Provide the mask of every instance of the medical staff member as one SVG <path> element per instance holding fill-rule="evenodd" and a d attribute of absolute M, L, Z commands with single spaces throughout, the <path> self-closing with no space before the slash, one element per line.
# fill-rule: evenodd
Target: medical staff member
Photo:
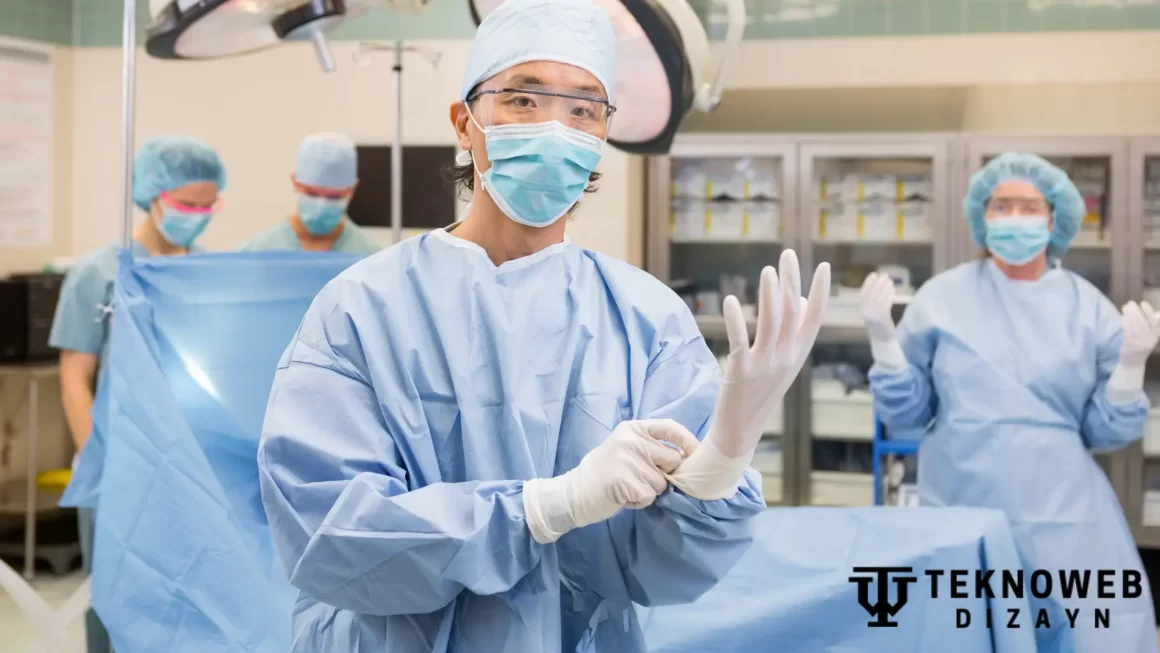
<path fill-rule="evenodd" d="M 225 169 L 217 153 L 205 143 L 182 136 L 160 136 L 147 142 L 135 154 L 132 191 L 134 203 L 149 216 L 135 227 L 131 247 L 135 257 L 178 255 L 196 251 L 195 241 L 210 222 L 218 202 L 218 193 L 225 188 Z M 92 429 L 91 415 L 97 379 L 106 364 L 112 311 L 111 306 L 119 245 L 111 243 L 83 256 L 65 278 L 50 334 L 49 345 L 60 350 L 60 377 L 63 407 L 68 425 L 78 452 L 83 448 Z M 111 650 L 108 635 L 94 612 L 90 610 L 86 616 L 86 638 L 89 653 L 102 653 Z M 85 572 L 90 574 L 95 520 L 90 510 L 79 510 L 79 528 Z"/>
<path fill-rule="evenodd" d="M 294 619 L 294 652 L 430 651 L 641 652 L 645 646 L 633 606 L 693 601 L 725 574 L 751 543 L 751 518 L 764 508 L 758 474 L 747 469 L 767 417 L 799 370 L 818 332 L 829 284 L 829 267 L 818 268 L 808 304 L 801 296 L 797 257 L 790 253 L 762 275 L 759 326 L 752 347 L 737 299 L 725 302 L 733 351 L 726 380 L 684 303 L 658 280 L 626 263 L 580 248 L 566 238 L 564 218 L 579 201 L 600 161 L 614 104 L 615 36 L 607 15 L 588 0 L 507 0 L 480 24 L 459 98 L 450 108 L 451 123 L 477 169 L 470 210 L 459 225 L 411 239 L 354 265 L 320 291 L 277 369 L 263 429 L 258 461 L 263 500 L 278 553 L 300 596 Z"/>
<path fill-rule="evenodd" d="M 295 170 L 291 179 L 297 198 L 297 212 L 268 230 L 257 235 L 242 247 L 242 251 L 275 250 L 300 250 L 369 255 L 382 249 L 362 229 L 345 217 L 345 212 L 357 185 L 357 157 L 355 145 L 343 135 L 334 133 L 321 133 L 306 137 L 299 145 Z"/>
<path fill-rule="evenodd" d="M 1033 154 L 1004 153 L 973 176 L 962 206 L 975 242 L 986 249 L 986 257 L 939 274 L 921 287 L 896 330 L 890 315 L 894 292 L 891 279 L 872 273 L 862 285 L 862 306 L 874 360 L 869 379 L 875 410 L 891 432 L 930 426 L 919 451 L 919 500 L 928 505 L 987 507 L 1006 512 L 1028 573 L 1041 568 L 1056 577 L 1054 592 L 1045 602 L 1032 599 L 1032 609 L 1047 609 L 1051 627 L 1035 629 L 1040 651 L 1143 653 L 1158 651 L 1151 597 L 1135 544 L 1110 483 L 1091 454 L 1118 450 L 1141 437 L 1150 404 L 1143 391 L 1144 365 L 1160 337 L 1160 316 L 1146 303 L 1128 302 L 1120 312 L 1096 287 L 1059 264 L 1086 213 L 1083 199 L 1066 173 Z M 1066 570 L 1093 570 L 1089 601 L 1064 599 L 1057 575 Z M 1096 599 L 1096 570 L 1116 570 L 1115 600 Z M 1143 585 L 1139 599 L 1124 598 L 1121 569 L 1140 572 Z M 1098 630 L 1094 623 L 1094 608 L 1110 608 L 1110 627 Z M 1080 609 L 1073 629 L 1064 608 Z M 1022 627 L 1035 627 L 1034 614 Z"/>

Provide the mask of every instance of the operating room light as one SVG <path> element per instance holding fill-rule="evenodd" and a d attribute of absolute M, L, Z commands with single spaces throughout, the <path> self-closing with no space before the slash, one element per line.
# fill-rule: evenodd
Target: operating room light
<path fill-rule="evenodd" d="M 726 11 L 726 33 L 719 62 L 714 66 L 707 33 L 696 14 L 686 0 L 592 0 L 608 13 L 617 35 L 617 81 L 613 93 L 617 112 L 610 129 L 609 143 L 620 149 L 638 154 L 666 154 L 683 119 L 691 110 L 712 111 L 719 104 L 725 81 L 739 53 L 746 20 L 745 0 L 723 0 Z M 473 17 L 478 23 L 501 4 L 503 0 L 470 0 Z"/>
<path fill-rule="evenodd" d="M 715 63 L 706 30 L 687 0 L 592 0 L 607 11 L 617 34 L 617 80 L 614 95 L 618 111 L 610 129 L 609 144 L 625 151 L 642 154 L 666 154 L 685 116 L 692 111 L 712 111 L 719 104 L 726 79 L 739 54 L 746 21 L 745 0 L 719 0 L 725 10 L 726 33 Z M 168 0 L 154 0 L 149 4 L 154 18 L 147 31 L 147 51 L 154 57 L 169 59 L 203 59 L 225 57 L 259 51 L 286 41 L 310 41 L 324 71 L 335 69 L 324 35 L 346 20 L 374 6 L 384 5 L 401 14 L 403 8 L 423 8 L 427 0 Z M 470 0 L 469 7 L 477 24 L 503 0 Z"/>
<path fill-rule="evenodd" d="M 165 59 L 206 59 L 239 55 L 259 51 L 286 41 L 310 41 L 314 46 L 323 68 L 329 71 L 334 66 L 323 36 L 348 18 L 360 14 L 372 5 L 382 4 L 383 0 L 151 0 L 150 11 L 153 18 L 147 29 L 146 51 L 152 56 Z"/>

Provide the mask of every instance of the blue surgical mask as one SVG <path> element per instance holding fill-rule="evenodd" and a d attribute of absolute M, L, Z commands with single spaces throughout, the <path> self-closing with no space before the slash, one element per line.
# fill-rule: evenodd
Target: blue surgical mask
<path fill-rule="evenodd" d="M 565 215 L 580 199 L 589 182 L 591 174 L 601 160 L 604 140 L 553 121 L 548 123 L 499 125 L 484 129 L 487 154 L 491 167 L 480 175 L 484 188 L 504 214 L 517 223 L 535 227 L 549 226 Z"/>
<path fill-rule="evenodd" d="M 161 205 L 161 216 L 157 223 L 162 236 L 173 245 L 178 247 L 189 248 L 208 225 L 212 217 L 211 213 L 204 212 L 190 213 L 172 207 Z"/>
<path fill-rule="evenodd" d="M 1019 217 L 1000 217 L 987 219 L 985 223 L 986 228 L 985 243 L 993 255 L 1002 261 L 1011 265 L 1022 265 L 1028 263 L 1045 250 L 1050 240 L 1047 216 L 1021 216 Z"/>
<path fill-rule="evenodd" d="M 348 203 L 348 199 L 341 199 L 317 197 L 300 194 L 299 199 L 298 217 L 306 231 L 315 236 L 321 236 L 329 234 L 337 228 L 343 217 Z"/>

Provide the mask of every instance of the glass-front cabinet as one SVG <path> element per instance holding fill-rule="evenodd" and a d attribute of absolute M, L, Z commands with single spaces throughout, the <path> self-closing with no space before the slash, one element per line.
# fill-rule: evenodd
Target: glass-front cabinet
<path fill-rule="evenodd" d="M 1130 183 L 1129 196 L 1132 247 L 1127 258 L 1130 267 L 1129 298 L 1147 302 L 1154 307 L 1160 307 L 1160 138 L 1134 140 L 1131 145 L 1129 164 Z M 1128 499 L 1125 503 L 1139 545 L 1160 548 L 1160 351 L 1151 357 L 1147 365 L 1145 388 L 1152 403 L 1152 410 L 1140 445 L 1131 449 L 1122 459 L 1127 469 Z"/>
<path fill-rule="evenodd" d="M 832 291 L 826 319 L 802 382 L 800 427 L 804 442 L 801 448 L 807 473 L 802 475 L 797 495 L 812 505 L 870 505 L 874 504 L 873 451 L 875 420 L 866 377 L 872 362 L 859 304 L 860 288 L 867 275 L 875 271 L 892 277 L 897 288 L 896 319 L 919 286 L 950 263 L 952 252 L 945 210 L 948 187 L 947 145 L 944 141 L 901 142 L 877 141 L 871 142 L 806 142 L 800 148 L 803 232 L 801 252 L 804 276 L 810 277 L 818 262 L 828 261 L 832 269 Z"/>
<path fill-rule="evenodd" d="M 780 136 L 699 134 L 681 136 L 669 156 L 648 159 L 647 269 L 670 286 L 686 301 L 710 347 L 725 365 L 728 348 L 720 307 L 725 295 L 740 297 L 752 332 L 755 327 L 755 297 L 761 267 L 776 264 L 784 247 L 798 252 L 807 289 L 817 262 L 828 261 L 834 273 L 829 311 L 809 362 L 767 425 L 754 465 L 762 472 L 767 501 L 787 505 L 865 505 L 874 502 L 873 461 L 874 417 L 866 380 L 871 360 L 859 305 L 859 289 L 867 274 L 874 271 L 893 277 L 897 290 L 896 320 L 920 286 L 941 271 L 980 256 L 960 209 L 971 175 L 1004 151 L 1035 152 L 1065 169 L 1081 191 L 1087 206 L 1081 231 L 1063 263 L 1089 280 L 1119 306 L 1130 299 L 1147 301 L 1160 308 L 1160 138 L 906 135 Z M 1141 545 L 1160 547 L 1160 350 L 1148 365 L 1147 388 L 1156 406 L 1141 443 L 1112 456 L 1096 456 L 1113 483 Z M 879 466 L 899 479 L 900 488 L 915 480 L 914 459 Z"/>
<path fill-rule="evenodd" d="M 755 326 L 757 285 L 762 267 L 776 264 L 783 248 L 796 236 L 794 222 L 785 217 L 795 215 L 796 195 L 793 176 L 795 147 L 769 140 L 717 141 L 705 144 L 687 140 L 677 145 L 668 159 L 650 159 L 649 270 L 673 289 L 691 309 L 706 340 L 724 369 L 729 348 L 722 315 L 722 301 L 730 294 L 740 299 L 752 335 Z M 794 472 L 785 461 L 794 459 L 793 446 L 787 446 L 784 406 L 779 406 L 767 423 L 753 466 L 762 473 L 765 498 L 770 505 L 796 502 L 788 490 Z"/>

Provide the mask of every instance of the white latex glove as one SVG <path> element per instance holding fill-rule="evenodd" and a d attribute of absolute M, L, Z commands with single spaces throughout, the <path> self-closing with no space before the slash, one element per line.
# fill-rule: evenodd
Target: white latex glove
<path fill-rule="evenodd" d="M 875 361 L 891 372 L 905 371 L 908 365 L 901 347 L 896 338 L 896 329 L 891 312 L 894 303 L 895 291 L 894 280 L 889 276 L 875 272 L 869 274 L 864 281 L 861 291 L 860 304 L 871 347 L 871 354 Z"/>
<path fill-rule="evenodd" d="M 780 275 L 770 266 L 762 271 L 759 290 L 757 328 L 752 347 L 739 300 L 731 295 L 724 300 L 723 310 L 730 347 L 727 367 L 718 398 L 711 427 L 702 444 L 669 478 L 674 485 L 695 499 L 709 500 L 728 498 L 736 492 L 744 471 L 749 466 L 770 414 L 777 408 L 808 357 L 822 323 L 830 292 L 830 269 L 828 263 L 820 264 L 814 274 L 808 301 L 802 297 L 798 258 L 792 250 L 784 250 L 780 260 Z"/>
<path fill-rule="evenodd" d="M 554 542 L 570 530 L 608 519 L 622 507 L 639 509 L 650 505 L 668 486 L 664 475 L 680 466 L 683 457 L 694 453 L 699 444 L 695 436 L 674 420 L 638 420 L 621 422 L 605 441 L 585 455 L 577 467 L 559 476 L 525 481 L 523 488 L 523 498 L 527 525 L 535 540 L 542 544 Z M 681 452 L 661 442 L 666 441 L 680 447 Z"/>
<path fill-rule="evenodd" d="M 1129 302 L 1122 308 L 1122 324 L 1123 334 L 1120 358 L 1109 379 L 1107 388 L 1109 401 L 1115 405 L 1126 405 L 1135 401 L 1143 387 L 1146 362 L 1160 340 L 1160 316 L 1148 302 Z"/>

